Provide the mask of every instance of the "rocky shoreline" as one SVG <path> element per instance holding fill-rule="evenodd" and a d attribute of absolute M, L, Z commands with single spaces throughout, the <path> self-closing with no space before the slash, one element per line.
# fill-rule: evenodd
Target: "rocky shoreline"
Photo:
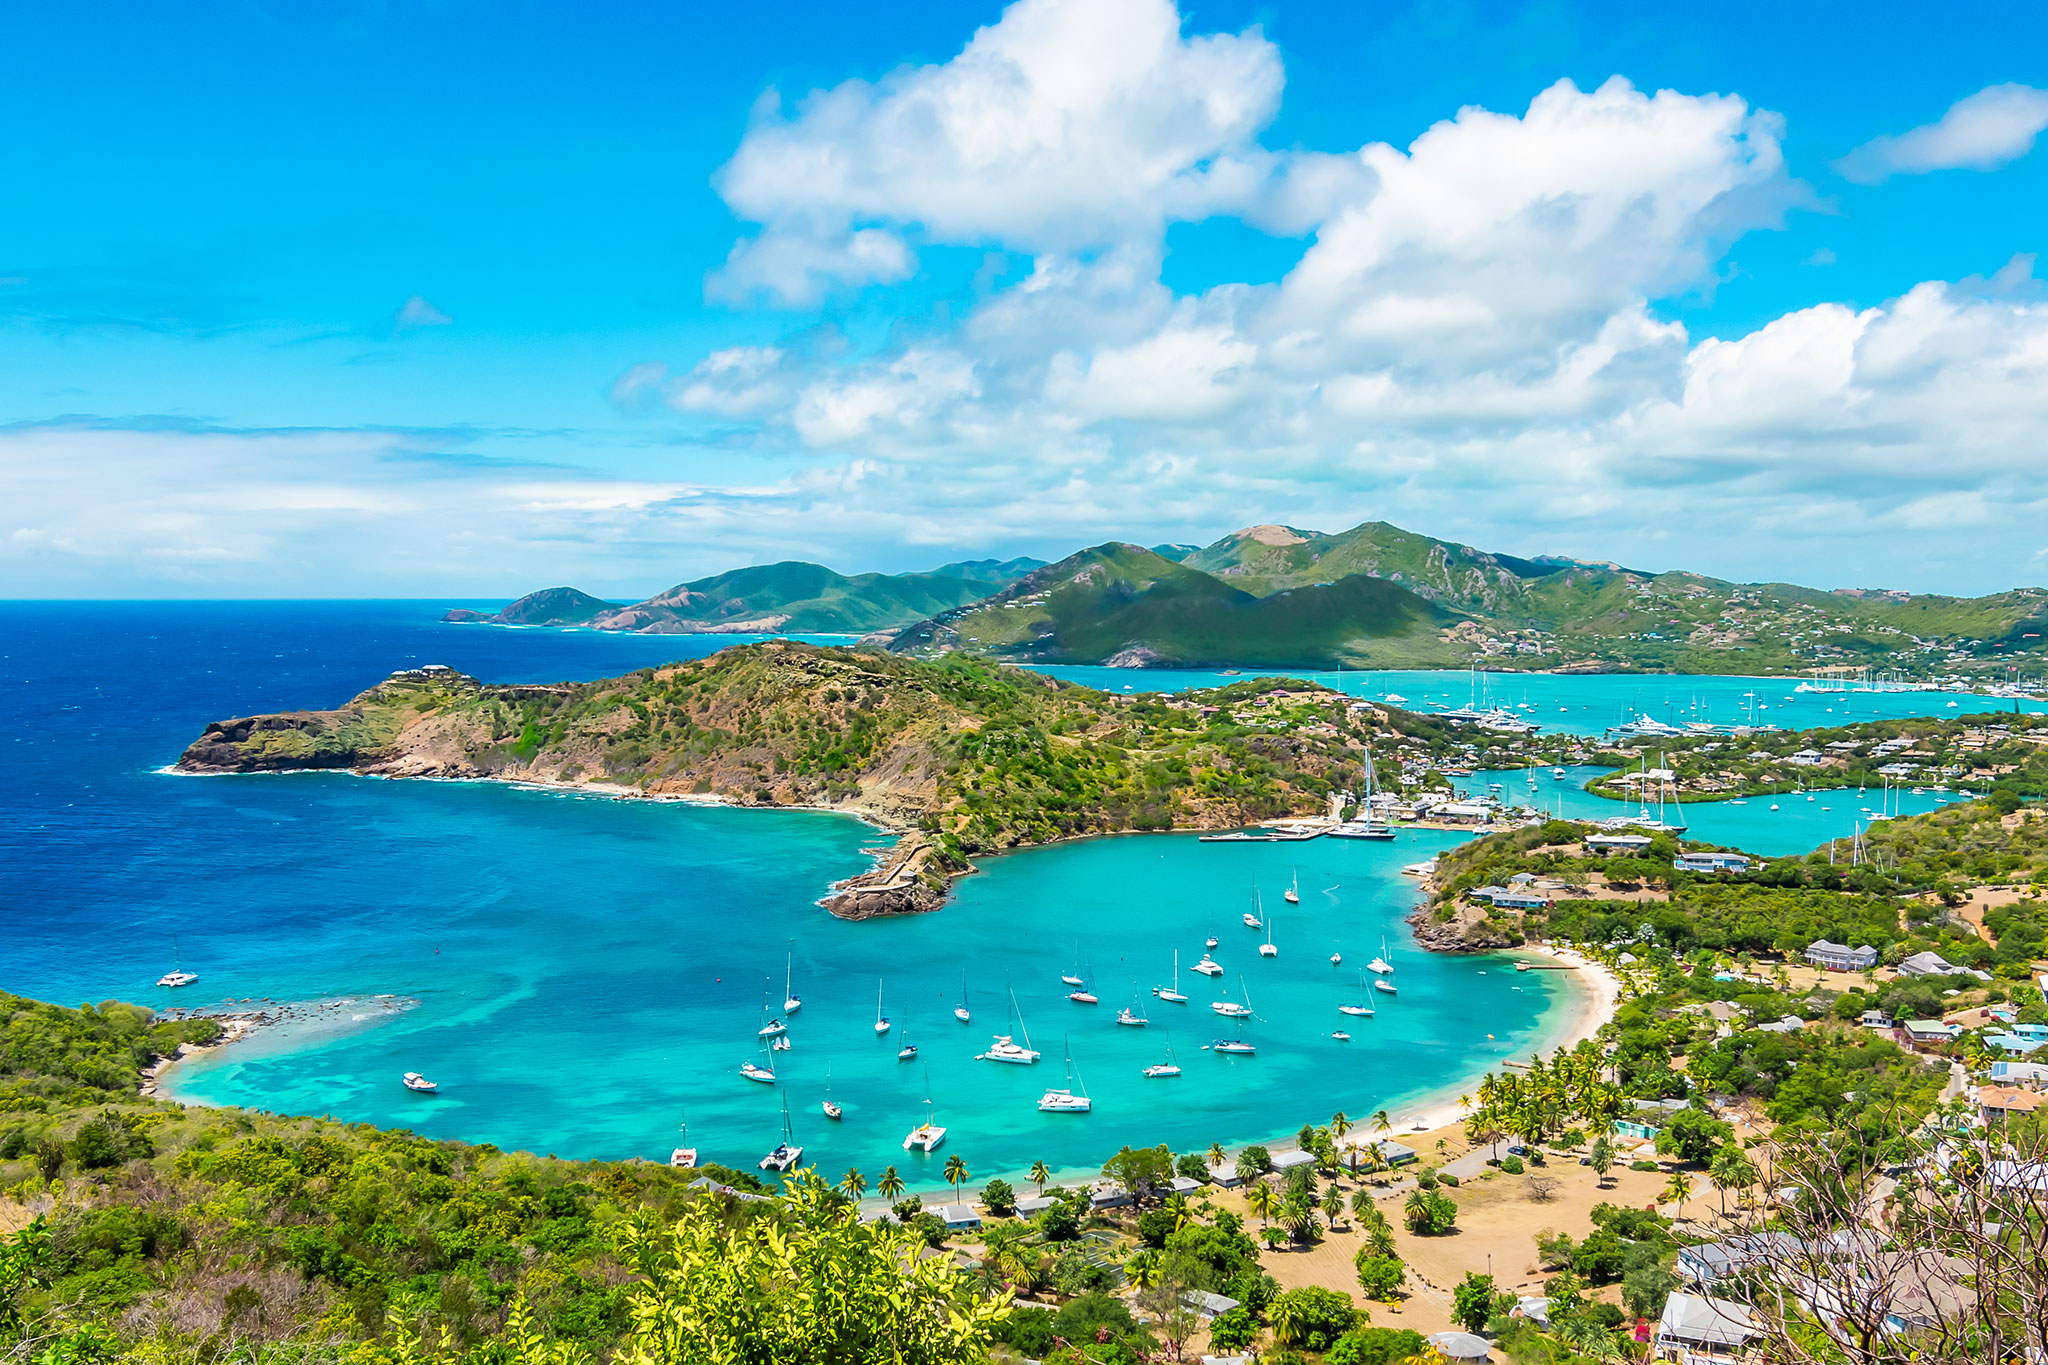
<path fill-rule="evenodd" d="M 174 1054 L 161 1057 L 141 1074 L 140 1097 L 186 1103 L 162 1089 L 166 1076 L 178 1062 L 243 1042 L 261 1032 L 289 1025 L 312 1025 L 343 1022 L 343 1011 L 356 1010 L 396 1014 L 417 1006 L 417 999 L 391 994 L 348 996 L 289 1002 L 266 998 L 223 1001 L 218 1005 L 160 1010 L 158 1018 L 173 1022 L 202 1019 L 212 1020 L 221 1026 L 222 1034 L 210 1043 L 182 1043 Z M 349 1023 L 361 1018 L 360 1014 L 348 1016 Z"/>

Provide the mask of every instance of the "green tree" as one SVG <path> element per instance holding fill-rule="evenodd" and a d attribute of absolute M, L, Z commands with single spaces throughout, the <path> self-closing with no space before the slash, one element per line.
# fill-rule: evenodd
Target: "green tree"
<path fill-rule="evenodd" d="M 1609 1174 L 1615 1164 L 1615 1150 L 1611 1140 L 1604 1134 L 1594 1140 L 1589 1155 L 1589 1164 L 1595 1173 L 1597 1184 L 1603 1188 L 1607 1185 Z"/>
<path fill-rule="evenodd" d="M 867 1178 L 856 1168 L 849 1168 L 839 1181 L 839 1188 L 850 1197 L 857 1200 L 864 1194 L 867 1188 Z"/>
<path fill-rule="evenodd" d="M 1126 1145 L 1104 1164 L 1101 1174 L 1140 1201 L 1150 1197 L 1159 1190 L 1170 1186 L 1174 1174 L 1171 1153 L 1165 1145 L 1157 1147 L 1134 1149 Z"/>
<path fill-rule="evenodd" d="M 1405 1281 L 1405 1272 L 1402 1262 L 1396 1257 L 1388 1255 L 1373 1255 L 1371 1247 L 1362 1247 L 1354 1259 L 1354 1265 L 1362 1291 L 1368 1299 L 1391 1303 Z"/>
<path fill-rule="evenodd" d="M 1661 1155 L 1669 1155 L 1688 1163 L 1703 1164 L 1709 1161 L 1717 1150 L 1732 1138 L 1733 1130 L 1728 1123 L 1715 1119 L 1700 1110 L 1688 1107 L 1675 1112 L 1656 1137 L 1656 1150 Z"/>
<path fill-rule="evenodd" d="M 1469 1332 L 1481 1333 L 1496 1312 L 1496 1301 L 1501 1295 L 1492 1276 L 1469 1271 L 1464 1278 L 1453 1290 L 1452 1317 L 1455 1322 Z"/>
<path fill-rule="evenodd" d="M 1269 1307 L 1267 1315 L 1276 1342 L 1281 1346 L 1316 1352 L 1324 1351 L 1357 1322 L 1360 1315 L 1346 1294 L 1318 1286 L 1304 1286 L 1282 1292 Z"/>
<path fill-rule="evenodd" d="M 1435 1235 L 1448 1232 L 1455 1225 L 1457 1210 L 1455 1202 L 1442 1192 L 1417 1189 L 1410 1192 L 1404 1204 L 1404 1219 L 1411 1230 L 1419 1235 Z"/>
<path fill-rule="evenodd" d="M 887 1165 L 876 1183 L 876 1191 L 883 1199 L 893 1201 L 903 1194 L 905 1184 L 893 1165 Z"/>
<path fill-rule="evenodd" d="M 943 1167 L 942 1173 L 957 1198 L 959 1187 L 970 1179 L 970 1175 L 962 1157 L 957 1152 L 948 1158 Z"/>
<path fill-rule="evenodd" d="M 1027 1177 L 1038 1185 L 1040 1198 L 1044 1196 L 1046 1186 L 1050 1179 L 1051 1172 L 1043 1160 L 1038 1160 L 1033 1163 Z"/>
<path fill-rule="evenodd" d="M 1006 1215 L 1014 1211 L 1016 1202 L 1014 1189 L 1007 1181 L 997 1178 L 991 1180 L 984 1186 L 981 1197 L 982 1202 L 991 1213 L 999 1216 Z"/>

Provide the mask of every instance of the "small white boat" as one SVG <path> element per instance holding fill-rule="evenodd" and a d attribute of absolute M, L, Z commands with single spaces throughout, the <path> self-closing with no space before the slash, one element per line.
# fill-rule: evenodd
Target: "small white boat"
<path fill-rule="evenodd" d="M 882 984 L 878 979 L 877 1013 L 874 1031 L 877 1035 L 885 1034 L 890 1030 L 891 1022 L 882 1012 Z"/>
<path fill-rule="evenodd" d="M 1076 989 L 1068 994 L 1067 998 L 1074 1003 L 1092 1005 L 1099 1003 L 1099 997 L 1093 993 L 1083 989 Z"/>
<path fill-rule="evenodd" d="M 792 1046 L 792 1041 L 787 1035 L 775 1037 L 771 1044 L 771 1050 L 777 1051 L 790 1050 Z"/>
<path fill-rule="evenodd" d="M 1205 948 L 1212 951 L 1219 946 L 1220 940 L 1212 934 L 1205 941 Z"/>
<path fill-rule="evenodd" d="M 1390 981 L 1384 978 L 1378 978 L 1373 983 L 1374 988 L 1379 991 L 1390 994 L 1398 994 L 1397 987 Z"/>
<path fill-rule="evenodd" d="M 837 1121 L 843 1119 L 843 1108 L 831 1099 L 831 1092 L 830 1071 L 828 1066 L 828 1078 L 827 1091 L 821 1105 L 822 1111 L 826 1118 Z"/>
<path fill-rule="evenodd" d="M 1269 922 L 1266 929 L 1267 935 L 1266 940 L 1259 946 L 1259 954 L 1263 957 L 1271 958 L 1277 956 L 1277 948 L 1272 939 L 1272 930 Z"/>
<path fill-rule="evenodd" d="M 1166 1062 L 1145 1067 L 1142 1074 L 1147 1078 L 1174 1078 L 1182 1074 L 1169 1041 L 1167 1050 L 1168 1058 Z"/>
<path fill-rule="evenodd" d="M 1041 1054 L 1037 1051 L 1016 1042 L 1009 1035 L 998 1035 L 989 1049 L 977 1055 L 977 1059 L 1017 1064 L 1029 1064 L 1037 1062 Z"/>
<path fill-rule="evenodd" d="M 1070 987 L 1081 987 L 1084 983 L 1084 979 L 1081 974 L 1081 965 L 1079 947 L 1076 941 L 1075 952 L 1075 958 L 1073 968 L 1070 972 L 1063 973 L 1061 977 L 1062 983 Z"/>
<path fill-rule="evenodd" d="M 1219 1053 L 1241 1055 L 1253 1055 L 1256 1051 L 1255 1045 L 1238 1039 L 1231 1040 L 1215 1040 L 1210 1046 L 1210 1050 Z"/>
<path fill-rule="evenodd" d="M 1329 959 L 1332 965 L 1341 965 L 1342 961 L 1342 956 L 1341 951 L 1333 951 Z"/>
<path fill-rule="evenodd" d="M 1214 977 L 1222 975 L 1224 969 L 1210 957 L 1206 953 L 1201 961 L 1194 965 L 1192 969 L 1198 973 Z"/>
<path fill-rule="evenodd" d="M 1247 912 L 1241 917 L 1245 926 L 1254 930 L 1262 929 L 1264 925 L 1260 918 L 1251 912 Z"/>
<path fill-rule="evenodd" d="M 791 1132 L 787 1101 L 785 1096 L 782 1110 L 783 1138 L 780 1144 L 756 1164 L 758 1169 L 786 1172 L 801 1163 L 804 1148 L 794 1143 Z"/>
<path fill-rule="evenodd" d="M 1146 1027 L 1149 1021 L 1145 1016 L 1136 1013 L 1128 1007 L 1119 1010 L 1115 1021 L 1119 1026 Z"/>
<path fill-rule="evenodd" d="M 1211 1008 L 1213 1012 L 1228 1018 L 1246 1018 L 1251 1017 L 1252 1011 L 1244 1005 L 1234 1002 L 1224 1000 L 1211 1003 Z"/>
<path fill-rule="evenodd" d="M 1172 988 L 1153 987 L 1153 993 L 1156 998 L 1172 1003 L 1188 1003 L 1189 997 L 1178 990 L 1178 954 L 1176 949 L 1174 956 L 1173 983 Z"/>
<path fill-rule="evenodd" d="M 402 1078 L 402 1084 L 410 1091 L 429 1094 L 437 1092 L 438 1084 L 428 1079 L 416 1072 L 406 1072 Z"/>
<path fill-rule="evenodd" d="M 1062 983 L 1071 987 L 1081 987 L 1084 983 L 1083 978 L 1077 974 L 1065 973 L 1061 977 Z"/>
<path fill-rule="evenodd" d="M 746 1062 L 740 1069 L 740 1074 L 747 1079 L 763 1083 L 773 1084 L 776 1078 L 774 1072 L 770 1069 L 753 1062 Z"/>
<path fill-rule="evenodd" d="M 1349 1032 L 1339 1030 L 1332 1032 L 1331 1037 L 1335 1040 L 1342 1042 L 1347 1042 L 1351 1040 L 1352 1036 Z"/>
<path fill-rule="evenodd" d="M 781 1019 L 772 1020 L 766 1025 L 757 1030 L 757 1035 L 764 1038 L 777 1037 L 786 1033 L 786 1026 Z"/>
<path fill-rule="evenodd" d="M 156 985 L 165 988 L 177 988 L 189 985 L 199 980 L 196 974 L 180 971 L 173 971 L 164 975 L 157 980 Z"/>
<path fill-rule="evenodd" d="M 1376 1010 L 1367 1006 L 1345 1003 L 1338 1006 L 1340 1013 L 1355 1017 L 1374 1017 Z"/>
<path fill-rule="evenodd" d="M 1290 904 L 1300 904 L 1298 889 L 1298 870 L 1294 875 L 1294 881 L 1283 894 L 1283 899 Z"/>
<path fill-rule="evenodd" d="M 928 1153 L 941 1145 L 948 1130 L 943 1126 L 934 1125 L 928 1121 L 911 1131 L 903 1141 L 904 1150 L 917 1150 Z"/>
<path fill-rule="evenodd" d="M 906 1042 L 899 1050 L 897 1055 L 900 1062 L 915 1059 L 918 1054 L 918 1047 L 915 1043 Z"/>
<path fill-rule="evenodd" d="M 793 993 L 793 939 L 792 946 L 786 958 L 785 995 L 783 1007 L 785 1015 L 794 1013 L 802 1007 L 802 999 Z"/>
<path fill-rule="evenodd" d="M 955 1006 L 953 1010 L 954 1018 L 963 1023 L 971 1023 L 971 1016 L 966 989 L 964 985 L 960 1003 Z"/>
<path fill-rule="evenodd" d="M 1092 1104 L 1073 1064 L 1069 1048 L 1066 1058 L 1068 1083 L 1065 1089 L 1048 1089 L 1037 1106 L 1041 1112 L 1062 1113 L 1085 1113 L 1091 1110 Z"/>

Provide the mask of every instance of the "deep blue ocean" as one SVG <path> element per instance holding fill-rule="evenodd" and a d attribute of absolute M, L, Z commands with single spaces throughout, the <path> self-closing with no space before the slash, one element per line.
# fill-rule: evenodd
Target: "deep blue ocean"
<path fill-rule="evenodd" d="M 1413 894 L 1398 868 L 1449 845 L 1455 834 L 1405 834 L 1397 844 L 1203 845 L 1188 835 L 1102 839 L 993 859 L 936 915 L 847 925 L 814 905 L 829 883 L 867 866 L 875 831 L 837 815 L 693 808 L 461 783 L 373 781 L 333 773 L 191 779 L 162 772 L 211 719 L 343 701 L 398 668 L 443 662 L 493 682 L 592 678 L 727 647 L 734 639 L 440 626 L 441 603 L 374 603 L 0 604 L 0 716 L 7 718 L 9 817 L 0 826 L 0 989 L 67 1003 L 121 998 L 160 1006 L 392 996 L 418 1004 L 397 1014 L 354 1005 L 179 1067 L 174 1089 L 194 1100 L 330 1115 L 563 1156 L 665 1158 L 682 1125 L 707 1157 L 747 1165 L 779 1140 L 785 1099 L 797 1139 L 829 1174 L 892 1163 L 928 1190 L 944 1157 L 958 1151 L 979 1180 L 1031 1165 L 1091 1169 L 1124 1142 L 1198 1146 L 1266 1139 L 1332 1113 L 1408 1107 L 1538 1043 L 1566 1022 L 1561 974 L 1504 972 L 1502 961 L 1431 956 L 1409 948 L 1402 920 Z M 787 953 L 802 1005 L 772 1086 L 742 1080 L 767 999 L 781 1000 Z M 1367 1021 L 1336 1013 L 1384 937 L 1402 990 Z M 972 1059 L 1006 1024 L 1011 987 L 1041 1063 L 1003 1067 Z M 1236 1060 L 1203 1049 L 1235 1031 L 1205 1005 L 1247 991 L 1259 1017 L 1244 1028 L 1259 1054 Z M 1096 1105 L 1088 1116 L 1040 1115 L 1037 1096 L 1065 1080 L 1067 1052 Z M 952 1135 L 930 1158 L 900 1148 L 928 1099 Z M 1239 918 L 1260 897 L 1281 955 L 1264 960 Z M 1076 1006 L 1058 977 L 1079 959 L 1103 1003 Z M 1216 983 L 1187 971 L 1213 930 L 1228 974 Z M 1153 1000 L 1179 950 L 1188 1006 Z M 415 1097 L 397 1083 L 411 1069 L 440 1081 L 439 1096 Z M 201 977 L 175 994 L 152 985 L 174 963 Z M 1176 1081 L 1139 1075 L 1171 1049 L 1185 1071 Z M 1150 1026 L 1116 1027 L 1115 1009 L 1137 1001 Z M 847 1110 L 837 1125 L 818 1112 L 827 1092 Z M 874 1035 L 877 987 L 894 1029 Z M 951 1015 L 964 992 L 974 1022 Z"/>

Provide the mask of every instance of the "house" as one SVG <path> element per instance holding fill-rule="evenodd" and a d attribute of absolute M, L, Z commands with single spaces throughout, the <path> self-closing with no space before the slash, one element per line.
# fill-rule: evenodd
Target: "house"
<path fill-rule="evenodd" d="M 1049 1209 L 1057 1202 L 1054 1197 L 1041 1195 L 1021 1198 L 1016 1201 L 1015 1210 L 1018 1217 L 1022 1219 L 1033 1218 Z"/>
<path fill-rule="evenodd" d="M 1396 1167 L 1416 1161 L 1418 1157 L 1416 1149 L 1390 1139 L 1380 1139 L 1367 1144 L 1364 1148 L 1378 1154 L 1385 1166 Z"/>
<path fill-rule="evenodd" d="M 1185 1196 L 1193 1193 L 1201 1189 L 1203 1182 L 1183 1175 L 1176 1175 L 1170 1183 L 1170 1192 Z"/>
<path fill-rule="evenodd" d="M 1275 1152 L 1271 1154 L 1273 1169 L 1277 1172 L 1283 1172 L 1300 1166 L 1313 1166 L 1317 1159 L 1313 1152 L 1299 1149 Z"/>
<path fill-rule="evenodd" d="M 1903 960 L 1896 969 L 1899 976 L 1908 977 L 1966 975 L 1982 981 L 1990 980 L 1989 974 L 1950 963 L 1939 955 L 1931 951 L 1922 951 Z"/>
<path fill-rule="evenodd" d="M 1091 1206 L 1096 1209 L 1132 1206 L 1135 1201 L 1131 1193 L 1119 1186 L 1105 1184 L 1094 1187 L 1090 1193 Z"/>
<path fill-rule="evenodd" d="M 980 1214 L 973 1206 L 963 1203 L 952 1203 L 937 1206 L 928 1210 L 942 1220 L 948 1231 L 978 1230 L 982 1225 Z"/>
<path fill-rule="evenodd" d="M 1987 1126 L 1994 1121 L 2008 1121 L 2013 1114 L 2024 1116 L 2033 1113 L 2048 1101 L 2048 1097 L 2035 1091 L 2011 1086 L 1986 1085 L 1979 1088 L 1977 1102 L 1980 1114 Z"/>
<path fill-rule="evenodd" d="M 1592 834 L 1583 841 L 1590 850 L 1603 853 L 1626 852 L 1636 852 L 1647 848 L 1653 840 L 1648 836 L 1625 834 Z M 2048 996 L 2048 990 L 2044 990 L 2044 996 Z"/>
<path fill-rule="evenodd" d="M 1987 1045 L 2011 1054 L 2023 1056 L 2028 1055 L 2048 1045 L 2048 1039 L 2023 1036 L 2016 1033 L 1985 1034 L 1984 1041 Z"/>
<path fill-rule="evenodd" d="M 1544 908 L 1551 904 L 1551 899 L 1525 887 L 1511 888 L 1496 886 L 1483 886 L 1471 890 L 1467 894 L 1469 899 L 1489 901 L 1497 908 L 1525 909 Z"/>
<path fill-rule="evenodd" d="M 1896 1022 L 1879 1009 L 1870 1009 L 1863 1012 L 1858 1019 L 1859 1025 L 1869 1029 L 1888 1032 L 1895 1028 Z"/>
<path fill-rule="evenodd" d="M 1805 1026 L 1805 1021 L 1796 1015 L 1788 1014 L 1777 1020 L 1756 1026 L 1755 1031 L 1783 1034 L 1789 1034 L 1801 1031 Z"/>
<path fill-rule="evenodd" d="M 1803 749 L 1791 755 L 1787 761 L 1794 766 L 1809 767 L 1820 766 L 1825 760 L 1826 756 L 1820 752 L 1810 749 Z"/>
<path fill-rule="evenodd" d="M 1744 1270 L 1750 1266 L 1773 1256 L 1783 1258 L 1796 1255 L 1804 1249 L 1804 1243 L 1789 1234 L 1769 1232 L 1680 1248 L 1674 1269 L 1683 1283 L 1705 1289 Z"/>
<path fill-rule="evenodd" d="M 1613 1132 L 1618 1135 L 1644 1141 L 1653 1141 L 1660 1131 L 1660 1127 L 1636 1120 L 1616 1120 L 1612 1126 Z"/>
<path fill-rule="evenodd" d="M 1868 945 L 1853 948 L 1823 939 L 1812 942 L 1803 955 L 1806 960 L 1827 970 L 1848 971 L 1863 971 L 1874 967 L 1879 957 L 1876 949 Z"/>
<path fill-rule="evenodd" d="M 1691 1363 L 1703 1357 L 1708 1360 L 1731 1359 L 1761 1334 L 1744 1304 L 1684 1293 L 1671 1294 L 1657 1325 L 1651 1358 Z"/>
<path fill-rule="evenodd" d="M 1744 873 L 1750 869 L 1750 859 L 1741 853 L 1710 851 L 1682 852 L 1673 861 L 1673 866 L 1676 870 L 1700 873 Z"/>
<path fill-rule="evenodd" d="M 1989 1073 L 1991 1081 L 1995 1084 L 2011 1086 L 2024 1086 L 2034 1089 L 2048 1089 L 2048 1066 L 2037 1063 L 2000 1060 L 1992 1063 Z"/>
<path fill-rule="evenodd" d="M 1908 1020 L 1902 1025 L 1909 1044 L 1937 1046 L 1950 1042 L 1962 1032 L 1961 1026 L 1938 1020 Z"/>
<path fill-rule="evenodd" d="M 1204 1321 L 1212 1320 L 1223 1313 L 1240 1306 L 1240 1301 L 1221 1294 L 1199 1290 L 1187 1290 L 1181 1296 L 1182 1302 L 1187 1306 L 1194 1309 Z"/>

